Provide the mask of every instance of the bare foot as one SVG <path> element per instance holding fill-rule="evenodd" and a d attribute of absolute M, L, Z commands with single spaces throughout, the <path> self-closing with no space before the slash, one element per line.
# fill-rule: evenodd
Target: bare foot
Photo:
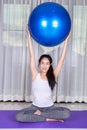
<path fill-rule="evenodd" d="M 63 123 L 64 121 L 65 120 L 60 120 L 47 118 L 46 121 L 54 121 Z"/>
<path fill-rule="evenodd" d="M 36 110 L 34 113 L 34 114 L 41 115 L 41 111 L 40 110 Z"/>

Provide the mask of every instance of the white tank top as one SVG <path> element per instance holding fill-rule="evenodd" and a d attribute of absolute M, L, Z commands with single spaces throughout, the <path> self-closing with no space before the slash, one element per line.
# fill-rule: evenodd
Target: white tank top
<path fill-rule="evenodd" d="M 36 78 L 33 82 L 32 80 L 32 86 L 33 100 L 32 104 L 39 107 L 48 107 L 53 105 L 54 104 L 53 101 L 52 96 L 52 92 L 50 87 L 48 83 L 48 81 L 41 79 L 40 73 L 38 73 Z"/>

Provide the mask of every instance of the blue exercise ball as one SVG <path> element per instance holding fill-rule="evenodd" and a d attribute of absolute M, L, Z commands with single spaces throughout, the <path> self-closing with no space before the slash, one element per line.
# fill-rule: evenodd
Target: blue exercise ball
<path fill-rule="evenodd" d="M 28 27 L 31 35 L 33 39 L 41 45 L 48 47 L 52 47 L 57 45 L 64 41 L 68 35 L 70 31 L 71 27 L 71 20 L 69 14 L 65 8 L 59 4 L 58 4 L 54 2 L 46 2 L 44 3 L 43 3 L 39 5 L 35 8 L 34 9 L 31 13 L 29 17 L 28 23 Z"/>

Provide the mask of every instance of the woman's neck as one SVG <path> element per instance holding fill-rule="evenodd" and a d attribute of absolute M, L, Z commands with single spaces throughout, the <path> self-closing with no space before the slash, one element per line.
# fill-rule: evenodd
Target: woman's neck
<path fill-rule="evenodd" d="M 47 80 L 47 78 L 46 73 L 40 72 L 40 76 L 43 80 Z"/>
<path fill-rule="evenodd" d="M 46 76 L 46 73 L 42 72 L 40 72 L 41 77 L 42 76 Z"/>

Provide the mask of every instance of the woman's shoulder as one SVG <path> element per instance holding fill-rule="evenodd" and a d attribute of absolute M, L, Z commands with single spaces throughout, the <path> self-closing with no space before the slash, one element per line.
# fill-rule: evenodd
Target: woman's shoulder
<path fill-rule="evenodd" d="M 38 71 L 32 78 L 32 81 L 34 81 L 40 74 Z"/>

